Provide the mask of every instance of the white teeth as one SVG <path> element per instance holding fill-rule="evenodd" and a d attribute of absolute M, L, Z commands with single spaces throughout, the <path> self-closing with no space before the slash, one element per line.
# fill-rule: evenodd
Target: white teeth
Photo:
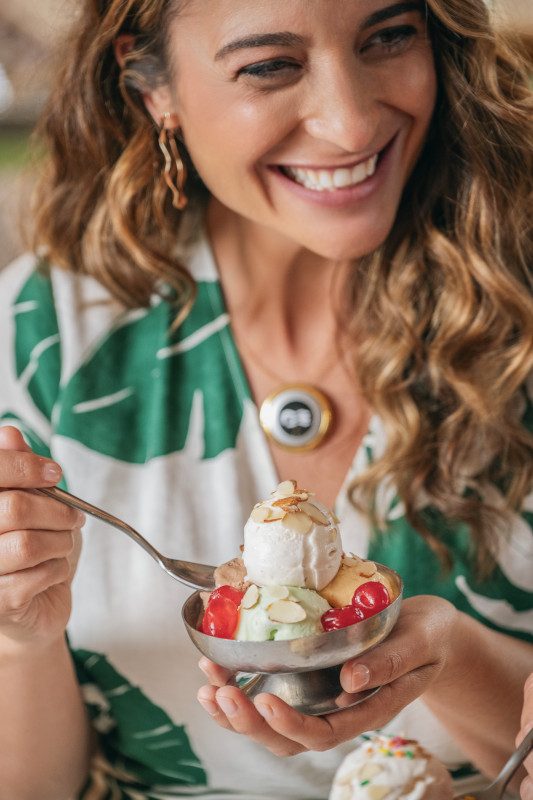
<path fill-rule="evenodd" d="M 319 180 L 319 185 L 324 189 L 331 189 L 335 187 L 332 180 L 333 174 L 325 170 L 320 170 L 318 174 Z"/>
<path fill-rule="evenodd" d="M 352 183 L 352 172 L 350 169 L 342 168 L 334 171 L 333 176 L 333 180 L 335 188 L 340 188 L 348 186 Z"/>
<path fill-rule="evenodd" d="M 352 183 L 357 184 L 361 182 L 367 178 L 367 162 L 359 164 L 352 169 Z"/>
<path fill-rule="evenodd" d="M 317 191 L 329 191 L 359 184 L 375 173 L 379 155 L 375 154 L 366 161 L 359 164 L 352 168 L 340 168 L 332 170 L 323 169 L 319 170 L 286 167 L 285 170 L 296 182 L 310 189 Z"/>
<path fill-rule="evenodd" d="M 367 176 L 367 177 L 371 177 L 374 173 L 376 169 L 378 159 L 378 155 L 377 154 L 372 157 L 366 162 Z"/>

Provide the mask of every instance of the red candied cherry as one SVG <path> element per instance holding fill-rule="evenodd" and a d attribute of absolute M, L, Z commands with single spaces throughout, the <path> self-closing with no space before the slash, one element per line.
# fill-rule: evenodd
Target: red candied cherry
<path fill-rule="evenodd" d="M 380 612 L 390 604 L 390 598 L 387 590 L 384 585 L 377 581 L 369 581 L 360 585 L 355 591 L 352 600 L 353 606 L 360 609 L 366 618 Z"/>
<path fill-rule="evenodd" d="M 209 603 L 213 600 L 223 597 L 229 599 L 238 606 L 240 606 L 244 593 L 236 589 L 230 585 L 221 585 L 211 592 L 209 599 Z"/>
<path fill-rule="evenodd" d="M 364 614 L 360 609 L 352 605 L 348 605 L 340 608 L 333 608 L 325 612 L 321 617 L 321 622 L 325 631 L 335 630 L 349 626 L 358 622 L 364 619 Z"/>
<path fill-rule="evenodd" d="M 209 600 L 209 601 L 203 617 L 201 629 L 204 634 L 220 638 L 229 639 L 233 639 L 238 622 L 239 613 L 237 605 L 231 600 L 224 596 L 220 596 Z"/>

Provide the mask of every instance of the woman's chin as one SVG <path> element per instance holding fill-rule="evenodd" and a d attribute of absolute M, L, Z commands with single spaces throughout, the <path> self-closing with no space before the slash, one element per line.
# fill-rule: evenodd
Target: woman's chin
<path fill-rule="evenodd" d="M 352 233 L 349 237 L 334 236 L 330 233 L 322 237 L 315 235 L 309 237 L 298 239 L 299 243 L 310 251 L 326 259 L 334 261 L 354 261 L 372 253 L 383 244 L 390 232 L 392 225 L 386 229 L 378 231 L 374 231 L 370 234 L 362 231 L 360 236 L 354 237 Z"/>

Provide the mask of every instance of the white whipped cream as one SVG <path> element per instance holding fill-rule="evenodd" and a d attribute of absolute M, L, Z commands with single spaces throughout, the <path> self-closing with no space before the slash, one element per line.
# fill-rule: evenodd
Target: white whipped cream
<path fill-rule="evenodd" d="M 395 737 L 379 735 L 360 746 L 346 757 L 336 773 L 329 800 L 452 800 L 452 786 L 450 776 L 444 765 L 424 750 L 414 741 L 402 743 Z"/>

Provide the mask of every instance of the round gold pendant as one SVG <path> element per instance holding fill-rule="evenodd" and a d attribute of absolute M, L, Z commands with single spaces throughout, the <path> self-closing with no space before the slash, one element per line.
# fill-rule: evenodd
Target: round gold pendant
<path fill-rule="evenodd" d="M 311 450 L 318 446 L 331 428 L 333 415 L 330 401 L 322 392 L 307 384 L 288 384 L 282 386 L 268 396 L 261 405 L 259 413 L 260 424 L 267 435 L 276 445 L 293 452 Z"/>

